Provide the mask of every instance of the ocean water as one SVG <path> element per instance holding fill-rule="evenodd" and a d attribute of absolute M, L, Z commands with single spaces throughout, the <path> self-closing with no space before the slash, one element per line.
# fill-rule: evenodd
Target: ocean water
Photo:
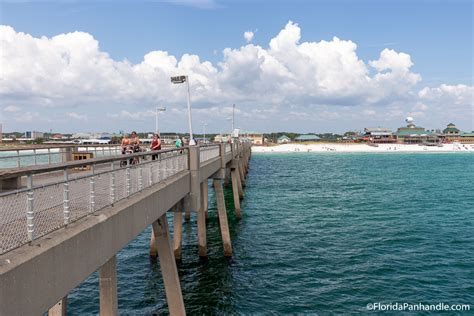
<path fill-rule="evenodd" d="M 209 260 L 200 260 L 197 255 L 196 218 L 184 226 L 183 260 L 178 266 L 184 300 L 189 315 L 320 313 L 353 314 L 367 312 L 367 303 L 471 304 L 471 316 L 474 308 L 474 154 L 331 154 L 297 153 L 293 154 L 253 154 L 242 207 L 243 219 L 237 222 L 233 214 L 231 190 L 226 189 L 226 198 L 234 255 L 232 259 L 224 259 L 216 215 L 214 197 L 210 188 L 210 220 L 207 224 Z M 160 315 L 168 312 L 159 265 L 148 258 L 150 227 L 118 254 L 118 294 L 120 315 Z M 69 313 L 73 315 L 97 314 L 99 309 L 97 274 L 93 274 L 69 295 Z"/>

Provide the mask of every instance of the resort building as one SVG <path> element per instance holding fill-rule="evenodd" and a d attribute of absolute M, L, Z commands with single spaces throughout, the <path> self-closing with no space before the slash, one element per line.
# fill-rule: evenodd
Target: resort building
<path fill-rule="evenodd" d="M 295 138 L 295 141 L 299 142 L 314 141 L 319 141 L 320 139 L 321 138 L 313 134 L 303 134 L 305 135 L 301 135 Z"/>
<path fill-rule="evenodd" d="M 471 133 L 461 133 L 459 136 L 459 141 L 460 143 L 469 144 L 474 144 L 474 131 L 469 132 Z"/>
<path fill-rule="evenodd" d="M 426 131 L 423 127 L 417 126 L 413 123 L 413 118 L 409 117 L 405 120 L 408 123 L 406 127 L 402 127 L 398 128 L 395 134 L 399 143 L 412 144 L 427 144 L 427 145 L 440 143 L 440 139 L 441 140 L 437 134 L 429 131 Z"/>
<path fill-rule="evenodd" d="M 291 140 L 288 136 L 285 135 L 280 136 L 277 140 L 277 143 L 280 144 L 288 143 L 292 141 Z"/>
<path fill-rule="evenodd" d="M 458 136 L 460 135 L 460 131 L 456 126 L 455 124 L 451 123 L 450 122 L 447 126 L 447 128 L 443 130 L 443 134 L 446 136 Z"/>
<path fill-rule="evenodd" d="M 451 123 L 449 123 L 440 136 L 445 143 L 460 142 L 458 143 L 473 144 L 474 142 L 474 131 L 470 132 L 462 132 L 457 128 L 455 124 Z"/>
<path fill-rule="evenodd" d="M 364 128 L 364 133 L 363 140 L 366 141 L 374 143 L 394 143 L 397 141 L 391 130 L 387 128 L 377 127 L 375 128 Z"/>

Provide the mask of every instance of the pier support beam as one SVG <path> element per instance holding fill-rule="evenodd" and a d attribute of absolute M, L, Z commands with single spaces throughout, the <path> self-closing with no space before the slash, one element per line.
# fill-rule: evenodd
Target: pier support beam
<path fill-rule="evenodd" d="M 153 230 L 155 234 L 155 238 L 157 242 L 157 246 L 161 269 L 170 315 L 186 315 L 185 311 L 179 278 L 174 255 L 172 250 L 166 214 L 165 214 L 153 223 Z"/>
<path fill-rule="evenodd" d="M 204 196 L 204 191 L 205 193 L 204 187 L 207 187 L 207 178 L 206 181 L 205 181 L 200 184 L 201 188 L 200 193 L 201 191 L 201 206 L 198 211 L 197 217 L 198 235 L 198 252 L 200 257 L 206 257 L 207 255 L 207 251 L 206 228 L 205 205 L 204 201 L 206 200 L 207 202 L 207 196 Z"/>
<path fill-rule="evenodd" d="M 231 175 L 232 181 L 232 188 L 234 201 L 235 215 L 238 220 L 242 219 L 241 218 L 240 198 L 239 194 L 237 177 L 239 177 L 239 176 L 236 169 L 232 169 L 231 173 L 233 174 Z"/>
<path fill-rule="evenodd" d="M 173 250 L 175 258 L 177 261 L 181 260 L 182 237 L 182 233 L 183 225 L 182 227 L 183 215 L 183 199 L 174 206 L 173 219 Z"/>
<path fill-rule="evenodd" d="M 220 227 L 224 248 L 224 255 L 229 257 L 232 256 L 232 249 L 229 229 L 225 204 L 223 188 L 221 180 L 217 179 L 213 179 L 213 184 L 216 198 Z"/>
<path fill-rule="evenodd" d="M 63 298 L 58 302 L 58 303 L 51 308 L 50 308 L 48 312 L 48 316 L 66 316 L 67 314 L 67 296 Z"/>
<path fill-rule="evenodd" d="M 117 285 L 116 262 L 116 255 L 115 255 L 107 261 L 99 270 L 100 301 L 100 315 L 118 315 L 117 290 Z"/>

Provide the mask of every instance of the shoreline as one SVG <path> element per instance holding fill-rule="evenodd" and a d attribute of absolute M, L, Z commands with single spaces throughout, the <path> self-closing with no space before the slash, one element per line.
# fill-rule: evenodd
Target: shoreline
<path fill-rule="evenodd" d="M 366 144 L 331 144 L 327 143 L 317 144 L 285 144 L 273 146 L 252 146 L 252 153 L 294 153 L 298 152 L 305 153 L 311 152 L 318 153 L 336 153 L 340 152 L 345 153 L 417 153 L 474 153 L 474 144 L 445 144 L 441 147 L 400 144 L 379 144 L 377 148 Z"/>

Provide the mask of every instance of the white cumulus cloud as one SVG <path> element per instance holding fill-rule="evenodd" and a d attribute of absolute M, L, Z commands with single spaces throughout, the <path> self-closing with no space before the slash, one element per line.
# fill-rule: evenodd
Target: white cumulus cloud
<path fill-rule="evenodd" d="M 254 32 L 250 31 L 246 31 L 245 33 L 244 31 L 244 37 L 247 43 L 251 42 L 252 41 L 254 36 Z"/>
<path fill-rule="evenodd" d="M 240 47 L 223 49 L 223 59 L 216 64 L 202 60 L 198 55 L 186 54 L 178 58 L 165 51 L 152 51 L 147 53 L 139 63 L 133 63 L 127 60 L 115 60 L 100 48 L 99 42 L 90 33 L 76 32 L 49 37 L 35 37 L 15 30 L 9 26 L 0 26 L 0 70 L 0 105 L 4 110 L 13 104 L 19 107 L 28 108 L 31 114 L 50 107 L 63 108 L 69 118 L 80 120 L 90 119 L 98 108 L 117 104 L 116 112 L 107 115 L 111 118 L 126 120 L 149 120 L 155 113 L 148 110 L 159 104 L 167 104 L 171 115 L 173 107 L 185 104 L 186 95 L 184 86 L 171 84 L 169 76 L 188 74 L 190 81 L 192 101 L 197 114 L 214 113 L 218 116 L 224 115 L 224 111 L 216 109 L 236 102 L 248 113 L 281 119 L 292 113 L 307 113 L 306 109 L 324 108 L 325 118 L 336 119 L 345 113 L 352 119 L 355 112 L 344 108 L 361 106 L 368 107 L 392 106 L 399 113 L 403 102 L 412 103 L 405 107 L 408 111 L 418 102 L 422 102 L 431 111 L 434 103 L 472 104 L 472 87 L 461 85 L 443 85 L 434 88 L 427 87 L 418 92 L 421 75 L 412 71 L 413 62 L 409 54 L 389 49 L 383 49 L 377 59 L 365 61 L 357 55 L 357 44 L 351 40 L 336 38 L 312 42 L 302 40 L 302 31 L 297 23 L 290 21 L 269 42 L 267 47 L 251 44 L 255 32 L 245 32 L 244 37 L 248 43 Z M 78 107 L 90 117 L 71 111 Z M 331 111 L 340 113 L 332 116 Z"/>

